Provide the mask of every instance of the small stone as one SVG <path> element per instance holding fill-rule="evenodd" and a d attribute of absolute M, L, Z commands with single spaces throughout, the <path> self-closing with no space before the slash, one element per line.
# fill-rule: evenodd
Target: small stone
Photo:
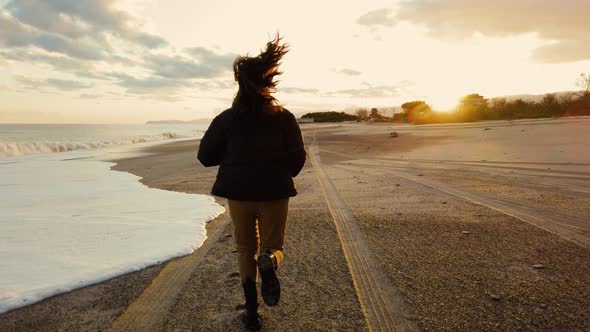
<path fill-rule="evenodd" d="M 485 128 L 483 129 L 485 130 L 490 130 L 492 129 L 487 127 Z"/>
<path fill-rule="evenodd" d="M 495 294 L 491 294 L 490 296 L 492 300 L 497 301 L 498 301 L 502 298 L 499 295 Z"/>
<path fill-rule="evenodd" d="M 445 201 L 443 201 L 442 204 L 447 204 L 447 202 Z"/>
<path fill-rule="evenodd" d="M 423 176 L 423 174 L 418 174 L 418 176 Z"/>
<path fill-rule="evenodd" d="M 471 233 L 468 231 L 462 231 L 462 234 L 466 235 Z"/>
<path fill-rule="evenodd" d="M 543 303 L 542 302 L 539 306 L 539 307 L 544 309 L 547 308 L 547 304 Z"/>
<path fill-rule="evenodd" d="M 532 268 L 539 269 L 544 269 L 545 267 L 541 264 L 536 264 L 532 266 L 534 267 Z"/>
<path fill-rule="evenodd" d="M 399 184 L 395 184 L 396 187 L 399 187 L 401 185 Z"/>

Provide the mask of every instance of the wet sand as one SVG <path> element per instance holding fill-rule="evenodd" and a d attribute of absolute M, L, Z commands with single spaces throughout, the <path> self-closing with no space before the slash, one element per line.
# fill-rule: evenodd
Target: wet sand
<path fill-rule="evenodd" d="M 502 198 L 515 204 L 539 207 L 548 221 L 556 213 L 566 214 L 583 229 L 589 225 L 590 157 L 584 148 L 589 139 L 590 118 L 560 120 L 501 122 L 417 127 L 386 124 L 303 125 L 307 143 L 316 142 L 328 175 L 359 223 L 372 251 L 395 286 L 401 291 L 419 327 L 427 331 L 520 330 L 557 330 L 582 331 L 590 329 L 590 266 L 590 249 L 507 214 L 396 176 L 388 171 L 396 171 L 466 190 Z M 281 304 L 273 309 L 262 307 L 265 330 L 367 330 L 366 325 L 336 230 L 309 162 L 297 180 L 300 195 L 292 200 L 284 264 L 280 271 L 284 292 Z M 0 316 L 0 330 L 31 331 L 45 330 L 98 331 L 107 329 L 142 292 L 163 268 L 163 264 L 49 299 Z M 238 304 L 242 302 L 231 226 L 224 229 L 220 241 L 211 244 L 212 252 L 191 277 L 167 314 L 159 330 L 234 330 L 240 326 Z M 150 155 L 118 161 L 114 169 L 143 176 L 142 182 L 151 187 L 191 193 L 209 193 L 217 168 L 206 169 L 196 162 L 197 141 L 186 141 L 149 148 Z M 400 137 L 389 138 L 390 131 L 398 131 Z M 216 228 L 214 220 L 207 228 Z"/>

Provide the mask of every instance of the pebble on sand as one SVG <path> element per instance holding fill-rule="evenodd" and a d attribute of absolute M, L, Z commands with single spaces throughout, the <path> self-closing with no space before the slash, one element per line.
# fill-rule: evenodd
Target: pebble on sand
<path fill-rule="evenodd" d="M 495 294 L 490 294 L 491 299 L 495 301 L 498 301 L 502 298 L 499 295 Z"/>
<path fill-rule="evenodd" d="M 537 264 L 533 265 L 533 268 L 538 269 L 543 269 L 545 268 L 544 265 L 540 264 Z"/>
<path fill-rule="evenodd" d="M 471 233 L 468 231 L 462 231 L 462 234 L 466 235 Z"/>

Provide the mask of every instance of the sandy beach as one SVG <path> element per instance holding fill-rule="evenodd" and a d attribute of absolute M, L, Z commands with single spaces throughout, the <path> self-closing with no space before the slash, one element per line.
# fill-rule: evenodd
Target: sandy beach
<path fill-rule="evenodd" d="M 590 226 L 590 155 L 586 149 L 590 138 L 590 117 L 419 126 L 355 123 L 302 125 L 310 158 L 296 182 L 300 194 L 291 201 L 284 263 L 279 273 L 284 291 L 280 306 L 271 309 L 261 306 L 265 331 L 367 330 L 379 323 L 370 318 L 373 313 L 364 292 L 380 287 L 395 294 L 394 314 L 407 328 L 428 331 L 585 331 L 590 329 Z M 242 302 L 231 225 L 225 213 L 208 224 L 208 241 L 192 255 L 194 267 L 153 319 L 152 331 L 221 331 L 241 329 L 237 305 Z M 131 306 L 165 281 L 164 271 L 174 271 L 174 262 L 189 262 L 184 257 L 52 298 L 0 315 L 0 331 L 92 331 L 117 330 L 128 318 Z M 218 168 L 205 168 L 196 161 L 197 141 L 184 141 L 147 148 L 146 155 L 116 161 L 115 170 L 137 174 L 145 186 L 178 192 L 208 194 Z M 368 274 L 381 274 L 383 283 L 365 282 L 355 260 L 360 255 L 350 251 L 342 225 L 352 225 L 359 234 L 357 245 L 373 258 Z M 400 137 L 389 137 L 394 130 Z"/>

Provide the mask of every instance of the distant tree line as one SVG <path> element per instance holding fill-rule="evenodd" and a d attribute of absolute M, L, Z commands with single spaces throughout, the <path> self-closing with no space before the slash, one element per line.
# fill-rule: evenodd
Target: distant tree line
<path fill-rule="evenodd" d="M 334 122 L 353 121 L 357 121 L 357 116 L 343 112 L 338 112 L 330 111 L 328 112 L 316 112 L 308 113 L 302 116 L 302 118 L 313 118 L 315 122 Z"/>
<path fill-rule="evenodd" d="M 494 98 L 489 100 L 478 94 L 471 94 L 463 97 L 455 111 L 449 112 L 433 112 L 430 106 L 424 101 L 414 101 L 402 104 L 403 113 L 394 114 L 394 122 L 408 122 L 416 124 L 467 122 L 486 120 L 507 120 L 531 118 L 540 118 L 585 115 L 590 115 L 590 73 L 580 75 L 576 84 L 581 88 L 581 92 L 570 96 L 564 96 L 559 98 L 554 94 L 547 94 L 539 101 L 528 101 L 521 99 L 509 101 L 505 98 Z"/>
<path fill-rule="evenodd" d="M 530 118 L 541 118 L 582 115 L 590 115 L 590 93 L 587 92 L 577 96 L 557 98 L 555 94 L 546 94 L 541 100 L 537 102 L 518 99 L 511 101 L 507 101 L 506 98 L 495 98 L 488 101 L 482 97 L 481 101 L 477 102 L 473 102 L 473 95 L 467 96 L 463 99 L 460 105 L 454 112 L 435 112 L 423 113 L 419 116 L 413 117 L 410 122 L 417 124 L 438 123 L 467 122 L 486 120 L 510 120 Z"/>
<path fill-rule="evenodd" d="M 554 94 L 547 94 L 539 101 L 528 101 L 521 99 L 509 101 L 505 98 L 495 98 L 488 100 L 479 94 L 475 93 L 464 96 L 455 110 L 450 112 L 434 112 L 431 106 L 424 100 L 415 100 L 401 104 L 402 112 L 394 112 L 392 117 L 384 116 L 376 107 L 369 110 L 365 108 L 357 109 L 354 115 L 343 112 L 319 112 L 307 113 L 301 117 L 306 118 L 313 118 L 315 122 L 365 121 L 372 122 L 402 122 L 418 124 L 466 122 L 485 120 L 506 120 L 532 118 L 540 118 L 581 115 L 590 115 L 590 73 L 582 73 L 575 84 L 582 89 L 580 93 L 569 96 L 558 97 Z"/>

